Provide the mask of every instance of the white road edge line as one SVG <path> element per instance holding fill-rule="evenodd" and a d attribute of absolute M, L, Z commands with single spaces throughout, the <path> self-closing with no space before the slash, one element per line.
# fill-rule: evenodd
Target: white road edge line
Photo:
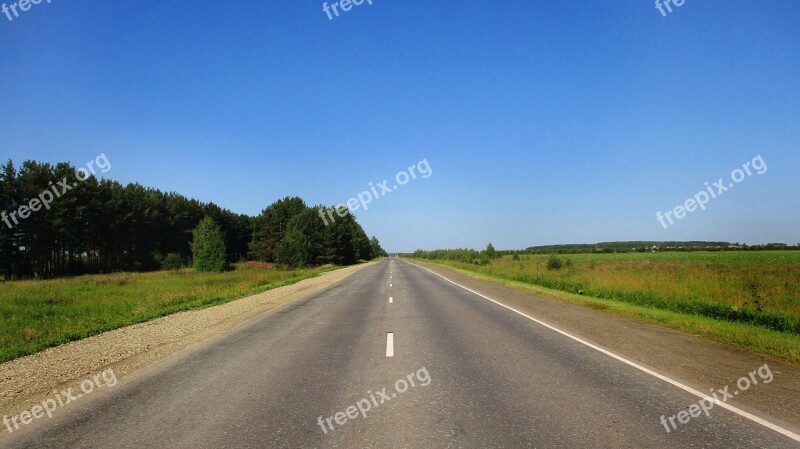
<path fill-rule="evenodd" d="M 639 370 L 686 391 L 702 399 L 708 400 L 721 407 L 781 434 L 782 434 L 796 441 L 800 441 L 800 435 L 764 419 L 733 406 L 692 388 L 677 381 L 600 347 L 524 313 L 455 282 L 427 268 L 405 261 L 403 261 L 409 264 L 423 269 L 455 285 L 472 293 L 531 320 L 539 324 L 600 352 Z"/>
<path fill-rule="evenodd" d="M 394 334 L 390 331 L 387 335 L 386 353 L 386 357 L 394 357 L 393 336 Z"/>

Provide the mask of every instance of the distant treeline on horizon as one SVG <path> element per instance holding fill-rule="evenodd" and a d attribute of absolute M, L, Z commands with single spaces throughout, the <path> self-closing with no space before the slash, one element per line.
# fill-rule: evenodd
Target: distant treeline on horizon
<path fill-rule="evenodd" d="M 772 243 L 761 245 L 753 245 L 725 242 L 687 241 L 621 241 L 619 242 L 604 242 L 592 244 L 567 244 L 534 246 L 519 250 L 495 250 L 491 247 L 489 258 L 501 257 L 505 255 L 546 254 L 614 253 L 680 251 L 752 251 L 775 250 L 800 250 L 800 243 L 793 246 L 783 243 Z M 403 256 L 422 257 L 445 253 L 463 253 L 470 258 L 484 255 L 487 251 L 479 251 L 472 249 L 440 249 L 431 251 L 419 250 L 413 253 L 398 253 Z"/>
<path fill-rule="evenodd" d="M 680 251 L 741 251 L 764 250 L 800 250 L 800 245 L 790 246 L 784 243 L 770 243 L 762 245 L 753 245 L 725 242 L 693 241 L 621 241 L 617 242 L 604 242 L 592 244 L 568 244 L 533 246 L 519 251 L 511 250 L 497 252 L 510 254 L 523 252 L 535 254 L 548 253 L 576 253 L 599 252 L 603 253 L 624 252 Z"/>

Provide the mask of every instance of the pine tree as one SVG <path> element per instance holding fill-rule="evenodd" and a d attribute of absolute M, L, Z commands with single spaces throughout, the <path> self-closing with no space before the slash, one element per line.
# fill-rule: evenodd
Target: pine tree
<path fill-rule="evenodd" d="M 279 263 L 293 268 L 306 266 L 310 264 L 312 259 L 311 245 L 307 237 L 299 229 L 291 229 L 285 233 L 283 238 L 277 245 L 275 250 L 276 260 Z"/>
<path fill-rule="evenodd" d="M 205 217 L 193 232 L 193 240 L 192 244 L 193 262 L 194 267 L 197 271 L 206 272 L 223 272 L 227 267 L 227 254 L 223 235 L 219 227 L 211 217 Z"/>
<path fill-rule="evenodd" d="M 305 202 L 299 197 L 286 197 L 275 202 L 265 209 L 259 216 L 254 219 L 254 228 L 250 245 L 250 257 L 256 260 L 268 262 L 276 261 L 276 246 L 283 238 L 288 229 L 289 221 L 307 209 Z"/>
<path fill-rule="evenodd" d="M 491 243 L 489 243 L 485 251 L 485 252 L 489 259 L 495 259 L 497 258 L 497 254 L 495 249 Z"/>

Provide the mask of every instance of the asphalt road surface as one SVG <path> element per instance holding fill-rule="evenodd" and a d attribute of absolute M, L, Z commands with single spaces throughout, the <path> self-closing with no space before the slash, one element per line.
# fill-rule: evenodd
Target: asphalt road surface
<path fill-rule="evenodd" d="M 324 292 L 309 296 L 259 317 L 230 332 L 207 341 L 137 373 L 64 409 L 51 419 L 44 418 L 0 438 L 0 446 L 16 448 L 245 448 L 292 447 L 384 448 L 414 447 L 663 448 L 777 448 L 800 447 L 791 437 L 718 406 L 683 423 L 673 418 L 676 428 L 661 422 L 700 400 L 691 393 L 462 288 L 422 268 L 392 258 L 360 270 Z"/>

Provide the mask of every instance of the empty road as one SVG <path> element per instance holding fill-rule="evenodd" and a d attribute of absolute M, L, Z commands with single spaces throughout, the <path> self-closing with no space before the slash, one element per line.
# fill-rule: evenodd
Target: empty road
<path fill-rule="evenodd" d="M 800 442 L 720 407 L 667 431 L 660 416 L 671 416 L 699 401 L 693 394 L 482 297 L 414 265 L 391 258 L 356 272 L 325 291 L 302 299 L 254 319 L 231 332 L 207 341 L 121 380 L 118 385 L 63 410 L 51 419 L 40 419 L 14 433 L 0 436 L 0 448 L 211 448 L 325 447 L 342 448 L 457 447 L 618 448 L 798 448 Z"/>

